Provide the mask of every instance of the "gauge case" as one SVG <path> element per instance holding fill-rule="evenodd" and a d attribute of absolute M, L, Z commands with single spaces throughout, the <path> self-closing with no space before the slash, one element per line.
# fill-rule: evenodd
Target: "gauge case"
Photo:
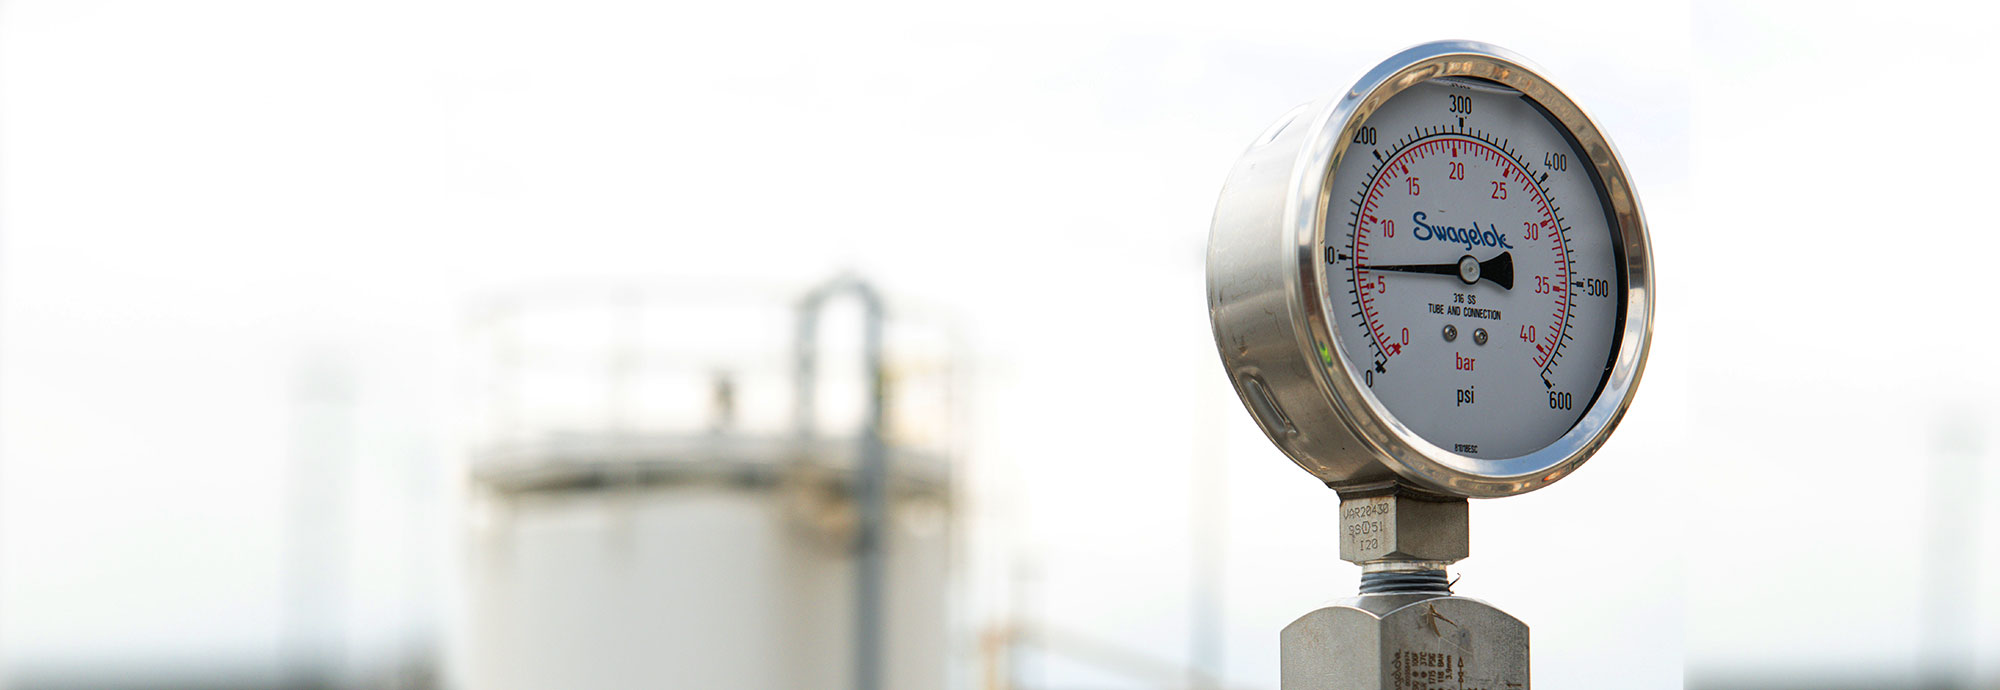
<path fill-rule="evenodd" d="M 1495 46 L 1465 40 L 1422 44 L 1391 57 L 1338 97 L 1294 108 L 1261 134 L 1237 161 L 1222 190 L 1212 223 L 1207 262 L 1207 303 L 1218 350 L 1234 389 L 1266 435 L 1296 463 L 1343 494 L 1402 492 L 1469 498 L 1501 497 L 1532 491 L 1571 473 L 1603 444 L 1630 404 L 1646 362 L 1653 306 L 1651 256 L 1642 212 L 1616 150 L 1584 112 L 1521 57 Z M 1527 455 L 1501 459 L 1469 458 L 1426 441 L 1397 419 L 1370 393 L 1329 327 L 1328 274 L 1321 256 L 1333 177 L 1357 128 L 1394 95 L 1430 79 L 1480 79 L 1512 88 L 1536 103 L 1573 138 L 1595 175 L 1616 236 L 1622 292 L 1614 353 L 1591 403 L 1576 425 L 1554 442 Z"/>

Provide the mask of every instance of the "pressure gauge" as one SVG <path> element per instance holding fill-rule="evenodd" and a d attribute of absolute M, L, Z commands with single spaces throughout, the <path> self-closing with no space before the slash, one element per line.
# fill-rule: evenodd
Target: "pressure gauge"
<path fill-rule="evenodd" d="M 1346 94 L 1290 111 L 1256 140 L 1234 167 L 1217 204 L 1208 251 L 1208 296 L 1212 325 L 1224 365 L 1246 406 L 1273 442 L 1302 467 L 1339 490 L 1391 484 L 1452 497 L 1496 497 L 1531 491 L 1567 475 L 1602 445 L 1628 407 L 1645 364 L 1653 304 L 1649 243 L 1639 202 L 1611 142 L 1574 102 L 1519 56 L 1489 44 L 1453 41 L 1418 45 L 1373 68 Z"/>

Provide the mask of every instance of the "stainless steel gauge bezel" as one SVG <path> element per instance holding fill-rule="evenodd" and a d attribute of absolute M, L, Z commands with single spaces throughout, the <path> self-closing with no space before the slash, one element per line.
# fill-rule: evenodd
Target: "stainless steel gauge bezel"
<path fill-rule="evenodd" d="M 1393 483 L 1434 493 L 1470 498 L 1507 496 L 1534 490 L 1569 474 L 1602 446 L 1629 406 L 1647 360 L 1653 307 L 1649 242 L 1641 207 L 1613 145 L 1581 109 L 1520 56 L 1490 44 L 1447 40 L 1413 47 L 1378 65 L 1341 97 L 1294 109 L 1258 138 L 1237 162 L 1218 202 L 1209 241 L 1208 298 L 1212 325 L 1222 360 L 1241 399 L 1272 441 L 1301 466 L 1333 487 L 1343 489 Z M 1516 89 L 1537 103 L 1575 139 L 1609 205 L 1622 291 L 1618 341 L 1602 386 L 1576 425 L 1550 445 L 1527 455 L 1504 459 L 1471 459 L 1428 442 L 1391 414 L 1359 380 L 1340 341 L 1330 333 L 1326 266 L 1320 258 L 1332 181 L 1356 129 L 1390 98 L 1419 83 L 1448 76 L 1482 79 Z"/>

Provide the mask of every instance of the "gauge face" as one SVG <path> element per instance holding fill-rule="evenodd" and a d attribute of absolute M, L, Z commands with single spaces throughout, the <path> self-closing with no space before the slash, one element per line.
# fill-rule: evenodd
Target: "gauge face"
<path fill-rule="evenodd" d="M 1621 329 L 1623 284 L 1618 243 L 1601 185 L 1572 137 L 1537 105 L 1512 88 L 1476 79 L 1434 79 L 1403 90 L 1386 101 L 1355 131 L 1332 181 L 1323 234 L 1328 308 L 1333 332 L 1358 382 L 1395 418 L 1431 444 L 1469 458 L 1504 459 L 1528 455 L 1553 443 L 1577 424 L 1604 385 Z"/>

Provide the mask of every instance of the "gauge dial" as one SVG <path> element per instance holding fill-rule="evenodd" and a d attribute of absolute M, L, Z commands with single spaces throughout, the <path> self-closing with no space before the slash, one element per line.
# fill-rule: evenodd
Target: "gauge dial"
<path fill-rule="evenodd" d="M 1329 210 L 1324 236 L 1335 337 L 1370 393 L 1414 432 L 1441 448 L 1470 457 L 1509 458 L 1541 449 L 1573 427 L 1598 391 L 1619 331 L 1615 245 L 1603 197 L 1571 140 L 1532 102 L 1511 88 L 1472 79 L 1432 79 L 1396 94 L 1359 127 L 1331 187 L 1344 208 Z"/>
<path fill-rule="evenodd" d="M 1647 358 L 1653 301 L 1649 241 L 1638 199 L 1612 144 L 1575 102 L 1516 54 L 1482 42 L 1442 41 L 1411 47 L 1369 70 L 1350 90 L 1290 111 L 1254 140 L 1233 168 L 1217 203 L 1209 244 L 1208 302 L 1218 353 L 1247 412 L 1290 459 L 1335 489 L 1363 492 L 1410 489 L 1449 497 L 1498 497 L 1531 491 L 1567 476 L 1602 446 L 1630 405 Z"/>

